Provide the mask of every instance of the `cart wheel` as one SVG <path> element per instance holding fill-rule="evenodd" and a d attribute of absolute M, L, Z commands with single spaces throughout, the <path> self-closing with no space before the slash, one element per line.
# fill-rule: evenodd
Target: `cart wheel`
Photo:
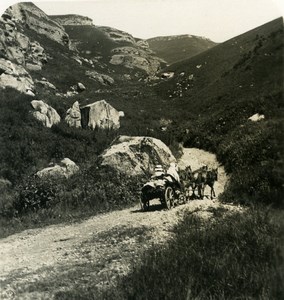
<path fill-rule="evenodd" d="M 169 186 L 169 187 L 166 188 L 165 193 L 165 205 L 167 209 L 169 209 L 173 206 L 174 198 L 174 192 L 173 188 Z"/>

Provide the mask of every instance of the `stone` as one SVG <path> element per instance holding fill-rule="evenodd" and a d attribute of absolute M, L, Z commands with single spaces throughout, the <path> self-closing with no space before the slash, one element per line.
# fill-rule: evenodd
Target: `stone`
<path fill-rule="evenodd" d="M 43 80 L 37 80 L 34 82 L 42 86 L 43 87 L 50 89 L 56 90 L 56 87 L 51 83 L 44 78 L 41 79 Z"/>
<path fill-rule="evenodd" d="M 257 122 L 262 120 L 265 119 L 265 116 L 262 114 L 257 113 L 248 118 L 248 120 L 252 121 L 253 122 Z"/>
<path fill-rule="evenodd" d="M 81 128 L 81 113 L 78 100 L 77 102 L 76 100 L 71 108 L 68 109 L 66 114 L 65 121 L 70 127 Z"/>
<path fill-rule="evenodd" d="M 163 78 L 168 79 L 173 77 L 175 73 L 173 72 L 165 72 L 161 74 L 161 78 Z"/>
<path fill-rule="evenodd" d="M 86 88 L 83 84 L 79 82 L 78 84 L 77 82 L 77 90 L 80 92 L 84 91 Z"/>
<path fill-rule="evenodd" d="M 16 32 L 16 39 L 20 47 L 21 48 L 25 50 L 27 50 L 28 49 L 30 45 L 30 41 L 28 37 L 23 34 L 19 32 Z"/>
<path fill-rule="evenodd" d="M 9 58 L 13 58 L 13 61 L 17 63 L 18 64 L 24 64 L 25 62 L 25 57 L 23 53 L 19 48 L 15 47 L 6 47 L 6 54 Z"/>
<path fill-rule="evenodd" d="M 31 104 L 34 110 L 35 111 L 32 111 L 33 116 L 46 127 L 50 128 L 51 127 L 55 124 L 57 124 L 59 123 L 61 119 L 59 115 L 54 108 L 53 108 L 41 100 L 35 100 L 31 101 Z"/>
<path fill-rule="evenodd" d="M 111 77 L 107 75 L 99 73 L 95 71 L 86 71 L 86 75 L 102 84 L 103 85 L 112 85 L 114 83 L 114 79 Z"/>
<path fill-rule="evenodd" d="M 28 73 L 22 66 L 12 63 L 11 61 L 0 58 L 0 88 L 6 89 L 4 88 L 9 87 L 10 87 L 15 89 L 22 93 L 30 93 L 27 91 L 33 91 L 34 89 L 34 83 L 31 77 Z"/>
<path fill-rule="evenodd" d="M 37 64 L 27 63 L 26 66 L 27 69 L 31 71 L 41 71 L 42 67 L 41 65 Z"/>
<path fill-rule="evenodd" d="M 120 116 L 118 111 L 108 103 L 104 99 L 85 106 L 81 108 L 81 116 L 82 120 L 81 123 L 83 128 L 98 129 L 112 129 L 117 130 L 120 126 Z"/>
<path fill-rule="evenodd" d="M 41 178 L 45 178 L 49 177 L 54 178 L 69 178 L 73 175 L 79 171 L 79 167 L 73 161 L 68 158 L 64 158 L 64 159 L 59 162 L 59 163 L 49 167 L 43 169 L 37 172 L 36 175 Z"/>
<path fill-rule="evenodd" d="M 26 95 L 28 95 L 32 97 L 35 97 L 35 92 L 34 94 L 31 90 L 27 90 Z"/>
<path fill-rule="evenodd" d="M 101 166 L 108 166 L 115 169 L 124 174 L 129 176 L 146 175 L 151 174 L 156 164 L 162 165 L 165 169 L 169 166 L 171 162 L 175 162 L 176 160 L 168 147 L 161 141 L 152 137 L 128 136 L 120 136 L 114 140 L 111 146 L 102 153 L 101 157 Z"/>

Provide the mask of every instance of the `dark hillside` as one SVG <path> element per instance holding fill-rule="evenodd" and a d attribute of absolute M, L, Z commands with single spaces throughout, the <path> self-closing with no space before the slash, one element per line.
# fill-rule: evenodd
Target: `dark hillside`
<path fill-rule="evenodd" d="M 283 148 L 281 142 L 283 137 L 281 129 L 283 125 L 283 20 L 280 18 L 275 20 L 219 45 L 188 60 L 170 66 L 167 70 L 174 71 L 176 76 L 156 86 L 156 90 L 174 109 L 173 113 L 175 118 L 183 115 L 181 134 L 180 139 L 184 141 L 186 145 L 193 145 L 217 152 L 219 158 L 225 165 L 227 170 L 234 173 L 233 181 L 238 181 L 233 194 L 237 192 L 242 199 L 250 195 L 266 201 L 269 196 L 263 192 L 275 193 L 284 177 L 280 170 L 283 165 L 281 155 Z M 264 114 L 266 120 L 254 123 L 247 119 L 255 113 Z M 183 132 L 188 132 L 184 136 Z"/>
<path fill-rule="evenodd" d="M 43 35 L 38 34 L 34 31 L 24 27 L 24 33 L 30 38 L 38 41 L 44 48 L 49 58 L 47 63 L 42 68 L 41 72 L 31 71 L 31 74 L 34 79 L 40 79 L 43 77 L 47 78 L 49 81 L 55 85 L 59 92 L 66 92 L 71 86 L 75 84 L 79 81 L 84 81 L 85 87 L 93 87 L 98 88 L 101 86 L 96 82 L 88 78 L 85 74 L 86 71 L 91 69 L 89 64 L 84 62 L 80 66 L 73 58 L 75 53 L 66 47 L 55 42 Z"/>
<path fill-rule="evenodd" d="M 69 25 L 64 27 L 72 42 L 74 44 L 80 55 L 92 60 L 95 62 L 96 68 L 111 70 L 114 76 L 127 74 L 137 78 L 145 77 L 148 72 L 154 75 L 161 62 L 161 59 L 155 56 L 144 41 L 139 39 L 135 39 L 132 35 L 114 28 L 101 26 L 87 25 L 75 26 Z M 116 56 L 120 56 L 124 57 L 122 62 L 117 63 L 115 60 Z M 151 69 L 154 68 L 154 73 Z"/>
<path fill-rule="evenodd" d="M 155 52 L 157 56 L 165 60 L 168 64 L 172 64 L 192 57 L 217 45 L 216 43 L 206 38 L 190 35 L 179 35 L 177 36 L 169 36 L 152 38 L 147 40 L 151 49 Z"/>
<path fill-rule="evenodd" d="M 63 26 L 71 39 L 76 42 L 77 40 L 77 49 L 82 53 L 86 54 L 86 57 L 94 57 L 103 55 L 103 59 L 106 60 L 110 55 L 113 48 L 120 46 L 129 46 L 131 43 L 127 41 L 120 41 L 119 43 L 111 39 L 107 36 L 106 32 L 99 27 L 92 25 L 88 25 L 74 26 L 68 25 L 70 26 Z"/>

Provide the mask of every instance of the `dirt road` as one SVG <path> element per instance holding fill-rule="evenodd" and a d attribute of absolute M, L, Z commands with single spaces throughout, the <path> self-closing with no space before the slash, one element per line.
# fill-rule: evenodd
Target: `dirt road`
<path fill-rule="evenodd" d="M 91 279 L 97 287 L 103 288 L 114 282 L 117 277 L 127 273 L 132 262 L 139 258 L 139 254 L 158 242 L 163 243 L 171 238 L 171 228 L 181 217 L 185 210 L 193 211 L 199 209 L 199 213 L 205 217 L 209 214 L 208 207 L 217 207 L 221 205 L 217 200 L 204 200 L 194 200 L 184 205 L 180 205 L 170 210 L 162 209 L 158 200 L 151 201 L 151 208 L 149 212 L 141 212 L 139 204 L 132 208 L 100 215 L 71 225 L 55 225 L 39 229 L 27 230 L 0 240 L 0 270 L 1 290 L 0 294 L 4 298 L 15 297 L 11 299 L 50 299 L 54 293 L 72 287 L 74 279 L 80 284 L 85 284 Z M 214 167 L 218 166 L 215 156 L 207 152 L 196 149 L 185 149 L 184 154 L 179 163 L 181 167 L 190 164 L 194 170 L 204 163 Z M 217 195 L 222 192 L 227 179 L 223 168 L 219 166 L 219 177 L 216 186 Z M 54 282 L 51 290 L 43 287 L 46 282 Z M 205 194 L 210 193 L 206 189 Z"/>

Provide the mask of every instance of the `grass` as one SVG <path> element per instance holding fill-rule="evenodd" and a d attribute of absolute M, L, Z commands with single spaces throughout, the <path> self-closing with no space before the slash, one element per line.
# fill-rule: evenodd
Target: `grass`
<path fill-rule="evenodd" d="M 13 188 L 4 188 L 0 197 L 0 238 L 28 228 L 42 227 L 48 225 L 81 220 L 100 213 L 129 207 L 139 202 L 141 185 L 146 179 L 141 177 L 133 178 L 122 175 L 109 168 L 99 168 L 95 165 L 80 171 L 69 179 L 52 179 L 43 181 L 35 177 L 30 177 Z M 111 180 L 109 178 L 109 173 L 113 174 Z"/>
<path fill-rule="evenodd" d="M 165 102 L 163 106 L 164 110 L 171 113 L 168 118 L 176 121 L 175 137 L 187 147 L 197 147 L 216 153 L 219 161 L 225 166 L 227 172 L 231 174 L 233 179 L 230 183 L 229 191 L 224 197 L 231 201 L 251 201 L 273 203 L 278 206 L 283 204 L 283 189 L 282 185 L 283 171 L 283 131 L 283 19 L 279 18 L 216 46 L 188 60 L 171 65 L 166 70 L 175 71 L 175 76 L 171 79 L 160 83 L 155 86 L 156 92 Z M 265 120 L 256 124 L 247 120 L 255 113 L 264 114 Z"/>
<path fill-rule="evenodd" d="M 214 42 L 197 36 L 188 37 L 188 35 L 181 35 L 176 37 L 171 37 L 153 38 L 146 40 L 149 44 L 151 50 L 153 50 L 155 54 L 165 60 L 170 65 L 180 61 L 188 59 L 216 45 Z"/>
<path fill-rule="evenodd" d="M 283 247 L 283 221 L 282 226 L 271 223 L 271 215 L 265 211 L 249 210 L 245 213 L 234 213 L 230 214 L 216 213 L 214 219 L 210 222 L 206 222 L 189 213 L 175 229 L 175 236 L 172 242 L 164 248 L 157 247 L 146 253 L 141 260 L 142 264 L 133 266 L 133 272 L 121 280 L 119 286 L 106 292 L 102 299 L 281 299 L 283 295 L 283 251 L 281 255 L 280 241 Z"/>
<path fill-rule="evenodd" d="M 91 258 L 87 263 L 79 263 L 60 269 L 41 270 L 49 274 L 43 281 L 30 282 L 24 286 L 19 285 L 18 290 L 22 293 L 44 293 L 49 295 L 53 294 L 55 299 L 138 299 L 201 299 L 283 299 L 283 230 L 283 212 L 252 208 L 239 212 L 230 212 L 222 208 L 218 209 L 211 208 L 212 219 L 205 221 L 189 211 L 175 228 L 173 238 L 165 245 L 154 246 L 145 252 L 135 250 L 135 260 L 131 251 L 127 254 L 124 242 L 129 238 L 139 239 L 139 245 L 142 246 L 149 233 L 146 228 L 115 228 L 110 232 L 95 236 L 82 247 L 81 258 Z M 130 272 L 125 276 L 117 274 L 114 270 L 107 272 L 99 272 L 108 269 L 113 260 L 119 258 L 122 251 L 119 245 L 123 245 L 130 266 Z M 92 251 L 97 251 L 101 242 L 110 247 L 111 255 L 108 251 L 99 263 L 91 263 Z"/>

